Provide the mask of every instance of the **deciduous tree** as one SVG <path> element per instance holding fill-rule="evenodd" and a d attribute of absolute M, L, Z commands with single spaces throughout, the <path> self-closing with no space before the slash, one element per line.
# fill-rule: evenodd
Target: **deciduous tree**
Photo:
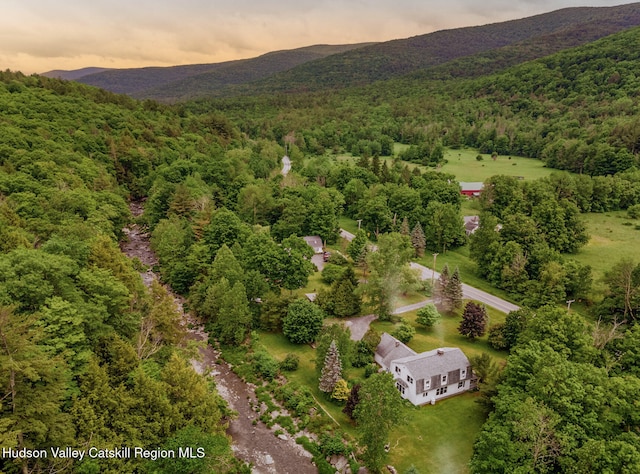
<path fill-rule="evenodd" d="M 363 459 L 367 467 L 371 472 L 378 473 L 382 471 L 387 454 L 385 450 L 385 445 L 388 441 L 390 430 L 403 419 L 402 399 L 395 388 L 392 373 L 385 372 L 374 374 L 363 382 L 358 393 L 359 401 L 353 413 L 357 423 L 358 430 L 360 434 L 360 443 L 364 448 Z"/>
<path fill-rule="evenodd" d="M 473 340 L 478 337 L 482 337 L 485 333 L 487 321 L 486 309 L 470 300 L 466 305 L 462 317 L 462 321 L 458 329 L 459 333 Z"/>

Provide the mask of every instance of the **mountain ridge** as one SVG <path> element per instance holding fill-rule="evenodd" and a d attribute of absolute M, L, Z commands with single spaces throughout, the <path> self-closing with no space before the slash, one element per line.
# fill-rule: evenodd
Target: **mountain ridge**
<path fill-rule="evenodd" d="M 367 84 L 378 81 L 408 75 L 424 76 L 428 78 L 447 78 L 491 73 L 519 63 L 546 56 L 561 50 L 578 46 L 640 24 L 640 3 L 608 7 L 581 7 L 565 8 L 520 19 L 484 25 L 442 30 L 431 33 L 379 43 L 364 43 L 352 45 L 318 45 L 290 50 L 270 52 L 256 58 L 203 65 L 176 66 L 168 68 L 148 68 L 106 71 L 83 76 L 77 81 L 141 99 L 152 99 L 164 102 L 175 102 L 226 96 L 300 92 Z"/>

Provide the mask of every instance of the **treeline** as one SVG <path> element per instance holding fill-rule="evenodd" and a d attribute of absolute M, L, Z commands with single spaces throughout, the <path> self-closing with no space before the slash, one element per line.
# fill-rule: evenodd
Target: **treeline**
<path fill-rule="evenodd" d="M 4 456 L 0 463 L 2 472 L 173 472 L 185 468 L 202 471 L 241 472 L 245 468 L 234 458 L 224 429 L 231 414 L 208 380 L 192 370 L 180 315 L 171 296 L 157 283 L 146 289 L 133 262 L 122 254 L 118 246 L 123 227 L 131 220 L 126 197 L 145 193 L 147 172 L 159 161 L 203 147 L 208 137 L 212 143 L 224 143 L 225 136 L 211 133 L 189 138 L 187 120 L 149 103 L 145 104 L 72 83 L 5 72 L 0 75 L 0 104 L 3 126 L 0 135 L 0 357 L 0 446 L 13 449 L 87 448 L 108 449 L 124 446 L 171 449 L 177 446 L 203 446 L 208 456 L 187 468 L 179 458 L 171 465 L 138 458 L 83 459 L 27 458 Z"/>
<path fill-rule="evenodd" d="M 293 133 L 296 146 L 304 153 L 320 154 L 326 152 L 363 152 L 383 154 L 389 140 L 414 146 L 406 157 L 429 164 L 437 162 L 437 146 L 475 148 L 484 153 L 524 156 L 541 159 L 550 167 L 596 176 L 612 175 L 638 164 L 639 122 L 635 118 L 638 107 L 636 70 L 639 58 L 636 49 L 626 47 L 637 42 L 640 29 L 634 28 L 586 45 L 514 67 L 503 72 L 474 79 L 431 80 L 422 78 L 407 78 L 384 81 L 368 86 L 332 91 L 231 99 L 212 102 L 203 101 L 185 106 L 190 110 L 206 111 L 220 108 L 250 137 L 281 141 L 284 136 Z"/>
<path fill-rule="evenodd" d="M 620 326 L 586 323 L 580 315 L 561 309 L 546 306 L 534 311 L 524 309 L 508 316 L 509 338 L 515 343 L 504 369 L 494 382 L 482 386 L 489 396 L 491 413 L 475 443 L 473 456 L 470 463 L 471 473 L 491 473 L 530 472 L 535 473 L 634 472 L 640 470 L 640 440 L 638 436 L 639 422 L 636 407 L 640 384 L 637 353 L 638 325 L 623 330 Z"/>
<path fill-rule="evenodd" d="M 590 267 L 582 265 L 570 258 L 570 254 L 575 253 L 588 241 L 585 225 L 580 216 L 581 212 L 602 212 L 625 209 L 640 203 L 639 171 L 630 171 L 610 177 L 593 177 L 556 172 L 547 178 L 531 182 L 520 181 L 509 176 L 495 176 L 487 180 L 480 200 L 482 211 L 479 228 L 470 239 L 470 254 L 476 263 L 478 273 L 498 288 L 505 289 L 529 306 L 533 307 L 562 302 L 566 299 L 586 300 L 590 298 L 592 279 Z"/>

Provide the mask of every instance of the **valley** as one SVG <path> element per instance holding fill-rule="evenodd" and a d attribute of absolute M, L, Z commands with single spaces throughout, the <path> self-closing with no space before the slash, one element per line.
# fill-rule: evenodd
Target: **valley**
<path fill-rule="evenodd" d="M 95 71 L 72 80 L 0 71 L 0 446 L 11 453 L 136 447 L 153 452 L 205 452 L 203 457 L 171 459 L 124 457 L 109 459 L 0 458 L 0 472 L 210 473 L 367 472 L 384 473 L 636 472 L 640 470 L 640 424 L 635 409 L 640 390 L 637 317 L 640 311 L 640 186 L 639 51 L 640 3 L 607 8 L 570 8 L 513 21 L 451 30 L 381 43 L 313 46 L 275 52 L 249 60 L 164 68 Z M 385 372 L 383 339 L 404 351 Z M 444 348 L 458 348 L 469 363 L 447 368 Z M 430 352 L 441 367 L 433 374 L 413 356 Z M 424 405 L 414 405 L 409 394 L 423 397 Z"/>

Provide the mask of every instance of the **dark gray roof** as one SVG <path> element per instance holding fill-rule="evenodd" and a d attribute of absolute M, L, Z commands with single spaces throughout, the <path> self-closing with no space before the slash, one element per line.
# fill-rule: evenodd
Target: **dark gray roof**
<path fill-rule="evenodd" d="M 462 351 L 458 348 L 445 347 L 422 353 L 402 358 L 393 359 L 393 363 L 405 365 L 410 373 L 416 380 L 421 379 L 427 379 L 435 375 L 447 374 L 450 371 L 458 369 L 466 369 L 469 365 L 469 361 Z"/>
<path fill-rule="evenodd" d="M 417 356 L 416 352 L 410 349 L 404 344 L 387 333 L 383 333 L 379 344 L 376 349 L 376 361 L 385 369 L 389 369 L 391 362 L 397 359 L 407 358 L 413 356 Z"/>

